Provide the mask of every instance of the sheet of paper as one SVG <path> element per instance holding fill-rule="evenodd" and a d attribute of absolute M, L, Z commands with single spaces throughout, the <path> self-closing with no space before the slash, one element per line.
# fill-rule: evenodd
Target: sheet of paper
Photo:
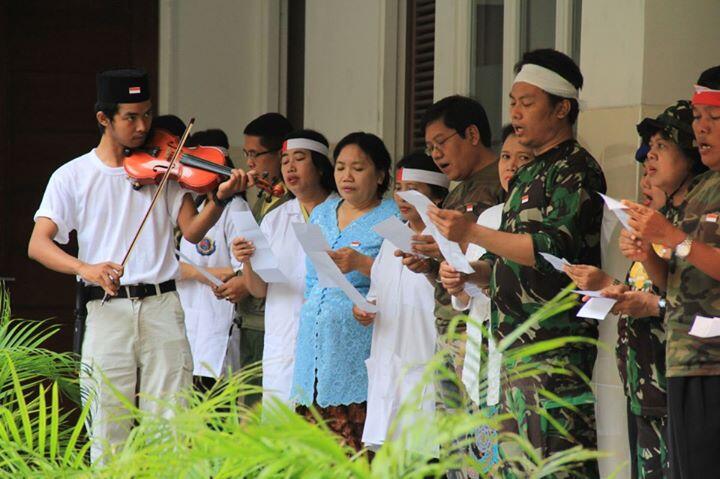
<path fill-rule="evenodd" d="M 222 286 L 223 282 L 204 268 L 196 264 L 185 255 L 178 249 L 176 249 L 175 252 L 184 262 L 189 264 L 195 268 L 202 275 L 217 287 Z"/>
<path fill-rule="evenodd" d="M 711 318 L 697 315 L 689 332 L 690 335 L 703 338 L 708 338 L 720 336 L 720 318 L 716 317 Z"/>
<path fill-rule="evenodd" d="M 318 274 L 319 280 L 322 276 L 325 281 L 331 284 L 324 285 L 320 281 L 320 285 L 326 287 L 336 287 L 341 289 L 353 303 L 361 309 L 368 312 L 374 313 L 378 311 L 377 306 L 369 302 L 347 279 L 334 262 L 325 251 L 305 251 L 313 264 Z"/>
<path fill-rule="evenodd" d="M 231 220 L 235 226 L 238 235 L 252 242 L 256 250 L 250 258 L 250 263 L 254 271 L 267 283 L 287 283 L 288 279 L 282 271 L 278 261 L 271 248 L 268 239 L 265 237 L 250 211 L 240 211 L 231 213 Z"/>
<path fill-rule="evenodd" d="M 587 301 L 577 314 L 578 318 L 579 317 L 601 320 L 605 319 L 616 302 L 615 299 L 600 297 L 594 297 Z"/>
<path fill-rule="evenodd" d="M 625 206 L 619 201 L 603 194 L 599 193 L 603 199 L 608 209 L 613 212 L 621 223 L 623 224 L 624 228 L 630 230 L 629 217 L 626 211 L 627 207 Z"/>
<path fill-rule="evenodd" d="M 373 229 L 376 233 L 391 243 L 398 249 L 406 253 L 412 254 L 412 240 L 413 232 L 408 225 L 404 223 L 395 216 L 390 216 L 390 217 L 374 226 Z"/>
<path fill-rule="evenodd" d="M 320 228 L 318 225 L 306 223 L 291 223 L 297 238 L 306 253 L 308 252 L 323 251 L 330 251 L 331 249 Z"/>
<path fill-rule="evenodd" d="M 485 295 L 482 289 L 478 286 L 469 282 L 465 282 L 463 289 L 470 296 L 474 298 L 480 297 Z"/>
<path fill-rule="evenodd" d="M 377 312 L 377 307 L 366 299 L 347 279 L 327 253 L 331 249 L 324 237 L 319 226 L 314 224 L 292 223 L 297 238 L 316 270 L 320 287 L 340 288 L 356 306 L 368 312 Z"/>
<path fill-rule="evenodd" d="M 474 270 L 465 256 L 458 243 L 453 242 L 444 237 L 436 228 L 427 215 L 427 211 L 429 206 L 433 205 L 432 201 L 418 191 L 404 191 L 397 194 L 416 208 L 426 226 L 427 230 L 437 243 L 440 250 L 446 261 L 458 271 L 463 273 L 470 274 L 474 272 Z"/>
<path fill-rule="evenodd" d="M 571 264 L 564 258 L 559 258 L 551 254 L 547 253 L 542 253 L 541 251 L 540 255 L 553 266 L 556 270 L 560 272 L 564 272 L 563 266 Z"/>

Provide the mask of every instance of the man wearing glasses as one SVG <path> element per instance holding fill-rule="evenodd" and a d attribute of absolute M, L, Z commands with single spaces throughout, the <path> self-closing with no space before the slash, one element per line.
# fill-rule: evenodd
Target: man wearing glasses
<path fill-rule="evenodd" d="M 277 185 L 282 185 L 280 161 L 283 140 L 293 129 L 291 123 L 280 113 L 266 113 L 251 121 L 244 130 L 243 155 L 247 163 L 248 170 L 254 170 L 260 178 L 272 185 L 276 185 L 275 191 L 278 191 Z M 264 325 L 264 298 L 255 298 L 249 295 L 241 277 L 241 271 L 233 277 L 217 290 L 216 294 L 237 304 L 235 322 L 239 329 L 240 354 L 239 363 L 242 368 L 262 360 L 263 351 Z M 290 198 L 284 187 L 280 195 L 261 189 L 251 210 L 255 219 L 259 225 L 265 216 Z M 260 399 L 261 394 L 247 396 L 245 402 L 249 405 Z M 261 386 L 261 377 L 253 379 L 252 384 Z M 229 341 L 237 340 L 234 334 Z"/>

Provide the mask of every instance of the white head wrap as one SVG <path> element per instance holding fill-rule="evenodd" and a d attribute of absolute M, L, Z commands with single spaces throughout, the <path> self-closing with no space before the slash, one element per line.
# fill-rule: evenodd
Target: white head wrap
<path fill-rule="evenodd" d="M 402 168 L 398 170 L 397 180 L 402 181 L 413 181 L 440 186 L 444 188 L 448 188 L 450 184 L 449 178 L 444 174 L 440 172 L 435 172 L 427 170 L 411 168 Z"/>
<path fill-rule="evenodd" d="M 329 157 L 329 151 L 328 147 L 321 143 L 317 141 L 309 139 L 303 138 L 293 138 L 285 141 L 282 148 L 282 152 L 292 149 L 304 149 L 317 152 L 325 156 L 325 157 Z"/>
<path fill-rule="evenodd" d="M 557 73 L 544 67 L 534 64 L 524 64 L 512 83 L 524 82 L 535 86 L 551 94 L 564 98 L 579 100 L 579 91 L 568 81 Z"/>

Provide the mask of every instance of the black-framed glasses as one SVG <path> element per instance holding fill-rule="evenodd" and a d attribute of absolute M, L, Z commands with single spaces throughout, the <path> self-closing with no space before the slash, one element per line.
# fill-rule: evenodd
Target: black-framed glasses
<path fill-rule="evenodd" d="M 443 152 L 442 147 L 448 140 L 454 136 L 460 134 L 457 130 L 456 132 L 448 136 L 443 139 L 436 142 L 430 142 L 426 143 L 425 149 L 424 151 L 428 156 L 432 156 L 433 152 L 437 150 L 438 151 Z"/>
<path fill-rule="evenodd" d="M 260 156 L 271 153 L 274 153 L 280 150 L 277 149 L 269 150 L 258 152 L 252 151 L 248 151 L 243 149 L 242 152 L 243 156 L 246 160 L 253 159 L 253 160 Z"/>

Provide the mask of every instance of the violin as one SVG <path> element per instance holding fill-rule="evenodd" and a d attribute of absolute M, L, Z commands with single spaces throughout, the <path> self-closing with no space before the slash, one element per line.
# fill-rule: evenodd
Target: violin
<path fill-rule="evenodd" d="M 178 161 L 174 163 L 169 173 L 169 180 L 178 181 L 182 187 L 201 194 L 205 194 L 215 190 L 224 179 L 230 177 L 232 169 L 226 165 L 225 153 L 220 149 L 212 146 L 204 146 L 186 147 L 182 146 Z M 156 129 L 144 146 L 137 149 L 131 150 L 125 150 L 126 157 L 123 162 L 123 166 L 135 189 L 150 184 L 158 184 L 167 170 L 171 159 L 178 148 L 179 138 L 162 129 Z M 256 186 L 274 196 L 281 197 L 285 192 L 282 184 L 274 184 L 267 181 L 267 173 L 260 178 L 255 178 Z"/>
<path fill-rule="evenodd" d="M 184 155 L 179 160 L 182 165 L 187 167 L 210 172 L 225 177 L 229 177 L 231 173 L 232 169 L 224 164 L 218 164 L 196 156 L 188 155 Z M 266 192 L 270 195 L 267 200 L 269 202 L 271 197 L 282 197 L 285 193 L 285 188 L 281 183 L 277 182 L 272 183 L 266 179 L 269 173 L 265 172 L 259 177 L 255 176 L 255 186 Z"/>
<path fill-rule="evenodd" d="M 154 131 L 144 146 L 134 150 L 127 150 L 123 165 L 128 176 L 136 189 L 149 184 L 158 184 L 168 169 L 171 159 L 178 149 L 179 138 L 166 131 L 159 129 Z M 183 146 L 180 150 L 179 161 L 174 163 L 169 173 L 169 180 L 178 181 L 182 187 L 203 194 L 214 191 L 221 182 L 221 178 L 211 170 L 183 167 L 182 158 L 195 158 L 214 165 L 225 166 L 225 155 L 219 148 L 202 146 L 188 147 Z"/>

